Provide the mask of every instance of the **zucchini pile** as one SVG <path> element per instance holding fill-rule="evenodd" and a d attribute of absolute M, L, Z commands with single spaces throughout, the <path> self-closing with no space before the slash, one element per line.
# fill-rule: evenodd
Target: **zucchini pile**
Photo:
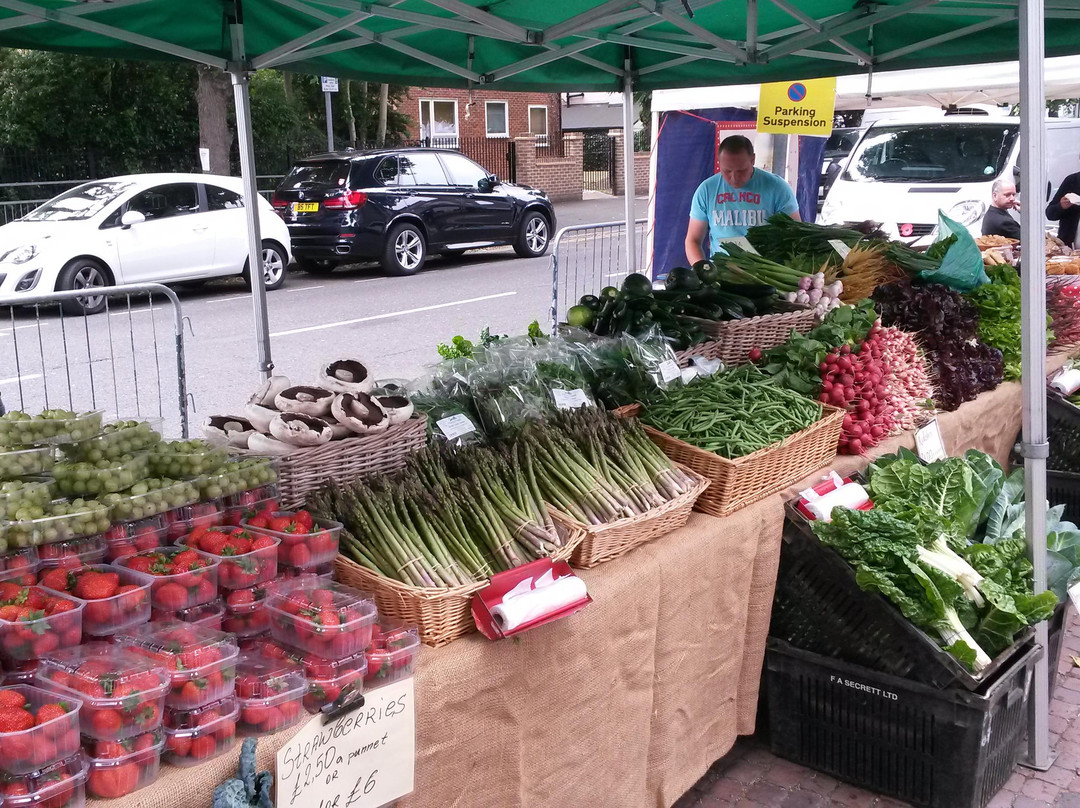
<path fill-rule="evenodd" d="M 675 350 L 684 350 L 706 338 L 700 320 L 717 321 L 739 320 L 773 312 L 786 306 L 773 285 L 759 282 L 749 275 L 727 267 L 720 267 L 709 261 L 698 261 L 692 268 L 676 267 L 668 273 L 663 289 L 655 289 L 647 276 L 636 272 L 625 278 L 620 288 L 604 287 L 599 296 L 586 295 L 567 311 L 567 324 L 586 329 L 599 336 L 641 335 L 656 326 L 670 340 Z"/>

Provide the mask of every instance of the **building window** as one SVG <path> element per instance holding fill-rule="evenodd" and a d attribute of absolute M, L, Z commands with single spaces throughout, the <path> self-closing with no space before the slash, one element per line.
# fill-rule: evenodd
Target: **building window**
<path fill-rule="evenodd" d="M 529 117 L 529 133 L 535 135 L 537 144 L 543 146 L 548 145 L 548 110 L 546 106 L 536 106 L 530 105 L 528 109 Z"/>
<path fill-rule="evenodd" d="M 508 105 L 506 101 L 487 101 L 485 105 L 486 125 L 486 133 L 487 137 L 508 137 Z"/>
<path fill-rule="evenodd" d="M 422 139 L 426 140 L 430 139 L 430 146 L 456 148 L 458 144 L 458 125 L 457 102 L 453 100 L 420 99 L 420 134 Z"/>

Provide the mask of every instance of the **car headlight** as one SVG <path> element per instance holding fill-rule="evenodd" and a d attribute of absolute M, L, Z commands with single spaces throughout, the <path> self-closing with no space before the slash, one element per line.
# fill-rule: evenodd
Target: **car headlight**
<path fill-rule="evenodd" d="M 19 265 L 23 264 L 33 259 L 38 253 L 36 245 L 25 245 L 12 250 L 3 256 L 3 260 Z"/>
<path fill-rule="evenodd" d="M 18 282 L 13 290 L 16 292 L 27 292 L 34 289 L 41 275 L 41 269 L 39 268 L 26 273 Z"/>
<path fill-rule="evenodd" d="M 948 216 L 967 227 L 979 221 L 985 213 L 986 207 L 985 203 L 974 200 L 967 200 L 955 204 L 950 208 Z"/>

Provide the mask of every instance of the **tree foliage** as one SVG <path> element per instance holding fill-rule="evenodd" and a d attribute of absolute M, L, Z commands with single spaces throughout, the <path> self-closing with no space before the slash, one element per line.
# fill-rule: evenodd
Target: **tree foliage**
<path fill-rule="evenodd" d="M 34 51 L 0 50 L 0 149 L 19 152 L 81 154 L 91 149 L 100 164 L 98 174 L 198 166 L 199 137 L 197 97 L 198 77 L 195 65 L 169 62 L 137 62 Z M 259 173 L 282 173 L 291 160 L 326 148 L 325 102 L 316 76 L 291 74 L 287 93 L 285 73 L 265 69 L 254 74 L 251 83 L 252 122 Z M 357 128 L 373 139 L 378 115 L 379 84 L 369 83 L 365 95 L 360 82 L 353 82 L 350 95 Z M 410 117 L 391 108 L 407 92 L 403 86 L 391 85 L 387 142 L 406 137 Z M 347 142 L 348 125 L 343 92 L 333 97 L 335 138 L 341 145 Z M 230 125 L 234 125 L 231 92 L 226 90 Z"/>

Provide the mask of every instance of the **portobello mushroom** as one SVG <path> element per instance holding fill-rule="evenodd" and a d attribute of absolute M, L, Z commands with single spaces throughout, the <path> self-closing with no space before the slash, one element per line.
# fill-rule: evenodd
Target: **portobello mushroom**
<path fill-rule="evenodd" d="M 235 416 L 218 416 L 208 416 L 203 426 L 204 435 L 210 443 L 220 446 L 229 446 L 239 448 L 248 448 L 249 438 L 257 431 L 248 419 Z"/>
<path fill-rule="evenodd" d="M 330 391 L 323 388 L 311 386 L 293 386 L 282 391 L 275 396 L 274 406 L 283 413 L 298 413 L 317 417 L 321 417 L 329 413 L 334 394 Z"/>
<path fill-rule="evenodd" d="M 265 407 L 273 407 L 278 394 L 292 386 L 291 382 L 288 377 L 281 375 L 274 375 L 265 380 L 249 399 L 247 403 Z"/>
<path fill-rule="evenodd" d="M 244 409 L 244 414 L 246 418 L 258 432 L 267 433 L 272 420 L 280 414 L 277 410 L 272 407 L 253 403 L 249 403 Z"/>
<path fill-rule="evenodd" d="M 387 430 L 391 424 L 390 417 L 375 397 L 365 393 L 344 393 L 336 396 L 330 409 L 336 419 L 355 433 L 363 435 L 375 434 Z"/>
<path fill-rule="evenodd" d="M 376 396 L 375 399 L 378 405 L 386 412 L 391 426 L 408 420 L 414 412 L 414 406 L 408 397 L 399 395 L 389 395 L 387 396 Z"/>
<path fill-rule="evenodd" d="M 270 434 L 277 439 L 293 446 L 307 447 L 319 445 L 330 441 L 332 437 L 332 431 L 330 425 L 323 419 L 301 413 L 281 413 L 270 422 Z"/>
<path fill-rule="evenodd" d="M 297 447 L 267 435 L 256 432 L 249 439 L 248 447 L 250 451 L 263 455 L 270 455 L 275 456 L 288 454 L 295 450 Z"/>
<path fill-rule="evenodd" d="M 338 394 L 348 394 L 369 393 L 373 390 L 374 383 L 372 377 L 366 366 L 357 360 L 347 359 L 340 359 L 323 366 L 319 372 L 319 383 L 326 389 Z"/>

